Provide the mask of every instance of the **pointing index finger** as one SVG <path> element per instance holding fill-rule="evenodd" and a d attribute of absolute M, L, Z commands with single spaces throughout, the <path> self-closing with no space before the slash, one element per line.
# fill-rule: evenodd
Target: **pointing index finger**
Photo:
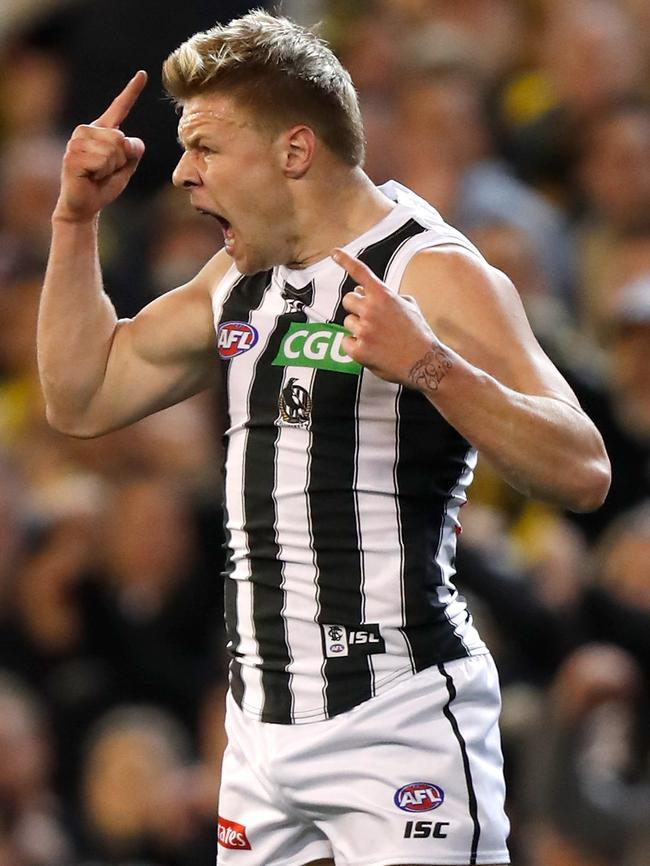
<path fill-rule="evenodd" d="M 336 263 L 340 265 L 364 290 L 383 287 L 382 283 L 366 264 L 341 249 L 336 248 L 332 253 L 332 257 Z"/>
<path fill-rule="evenodd" d="M 92 126 L 117 129 L 126 118 L 139 97 L 146 84 L 148 76 L 144 70 L 139 70 L 131 79 L 120 93 L 116 96 L 108 107 L 99 118 L 92 122 Z"/>

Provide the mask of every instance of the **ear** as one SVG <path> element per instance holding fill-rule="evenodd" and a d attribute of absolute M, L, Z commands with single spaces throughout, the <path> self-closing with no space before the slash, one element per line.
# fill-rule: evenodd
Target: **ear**
<path fill-rule="evenodd" d="M 316 147 L 316 137 L 314 132 L 309 126 L 299 125 L 288 129 L 282 136 L 283 155 L 283 165 L 285 176 L 292 179 L 300 179 L 308 170 L 313 160 Z"/>

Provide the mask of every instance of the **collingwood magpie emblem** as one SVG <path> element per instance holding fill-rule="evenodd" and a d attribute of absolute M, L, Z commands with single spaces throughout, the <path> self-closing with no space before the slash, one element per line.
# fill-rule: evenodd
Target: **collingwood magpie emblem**
<path fill-rule="evenodd" d="M 302 288 L 296 288 L 289 283 L 285 282 L 282 289 L 281 294 L 286 303 L 285 308 L 285 313 L 293 314 L 302 312 L 305 306 L 309 307 L 313 304 L 314 288 L 314 282 L 312 281 Z"/>
<path fill-rule="evenodd" d="M 301 386 L 296 384 L 296 378 L 292 376 L 281 392 L 279 400 L 280 421 L 293 426 L 306 427 L 310 419 L 312 405 L 312 401 L 308 391 Z"/>

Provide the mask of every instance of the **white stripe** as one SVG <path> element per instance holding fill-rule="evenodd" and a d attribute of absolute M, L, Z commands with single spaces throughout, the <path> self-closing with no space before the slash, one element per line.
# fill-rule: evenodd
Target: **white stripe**
<path fill-rule="evenodd" d="M 311 436 L 308 430 L 284 424 L 280 427 L 277 449 L 283 456 L 281 468 L 276 474 L 274 496 L 277 517 L 276 538 L 283 567 L 282 589 L 286 590 L 283 611 L 286 638 L 290 659 L 288 669 L 290 676 L 290 687 L 295 681 L 301 687 L 297 690 L 292 688 L 292 716 L 298 718 L 307 711 L 312 712 L 322 704 L 322 683 L 314 673 L 314 662 L 318 667 L 321 646 L 320 627 L 315 623 L 317 606 L 316 573 L 306 491 Z M 292 378 L 296 380 L 295 384 L 310 392 L 313 379 L 313 370 L 309 368 L 292 367 L 285 369 L 282 387 Z"/>
<path fill-rule="evenodd" d="M 393 467 L 392 476 L 395 493 L 395 502 L 399 543 L 399 570 L 400 580 L 399 584 L 400 600 L 400 632 L 404 640 L 411 667 L 412 673 L 417 672 L 412 647 L 405 631 L 407 615 L 406 608 L 405 561 L 400 503 L 397 495 L 398 485 L 397 478 L 400 450 L 400 432 L 401 418 L 399 408 L 399 404 L 402 388 L 400 387 L 396 393 L 394 406 L 395 420 L 395 448 L 393 458 Z"/>
<path fill-rule="evenodd" d="M 366 370 L 363 376 L 359 409 L 359 424 L 360 442 L 357 473 L 358 485 L 357 496 L 360 528 L 365 554 L 365 570 L 369 578 L 365 601 L 365 623 L 383 623 L 382 635 L 386 641 L 386 655 L 374 655 L 372 660 L 378 682 L 408 663 L 408 643 L 399 628 L 404 624 L 402 605 L 395 602 L 403 596 L 402 577 L 402 555 L 395 475 L 386 471 L 386 467 L 394 465 L 396 452 L 395 429 L 396 400 L 400 390 L 399 386 L 384 382 Z"/>
<path fill-rule="evenodd" d="M 467 618 L 467 606 L 460 598 L 452 581 L 455 574 L 453 563 L 456 552 L 458 533 L 460 526 L 458 518 L 460 509 L 467 499 L 466 492 L 472 480 L 478 457 L 476 450 L 470 447 L 466 460 L 465 467 L 451 493 L 446 506 L 437 550 L 434 558 L 443 578 L 444 584 L 436 588 L 437 595 L 440 602 L 445 605 L 445 615 L 454 629 L 454 634 L 459 638 L 470 655 L 485 649 L 485 645 L 473 625 L 471 617 Z"/>

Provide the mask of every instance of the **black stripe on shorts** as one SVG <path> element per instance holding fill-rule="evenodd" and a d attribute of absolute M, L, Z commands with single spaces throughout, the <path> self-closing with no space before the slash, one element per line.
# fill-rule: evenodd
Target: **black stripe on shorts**
<path fill-rule="evenodd" d="M 474 866 L 477 862 L 477 855 L 481 829 L 478 817 L 478 809 L 469 760 L 465 741 L 460 731 L 458 723 L 451 709 L 451 705 L 457 694 L 453 678 L 445 669 L 443 664 L 439 664 L 438 669 L 445 679 L 449 698 L 443 709 L 443 713 L 450 723 L 452 730 L 460 748 L 468 794 L 468 807 L 474 828 L 470 852 L 469 866 Z"/>

